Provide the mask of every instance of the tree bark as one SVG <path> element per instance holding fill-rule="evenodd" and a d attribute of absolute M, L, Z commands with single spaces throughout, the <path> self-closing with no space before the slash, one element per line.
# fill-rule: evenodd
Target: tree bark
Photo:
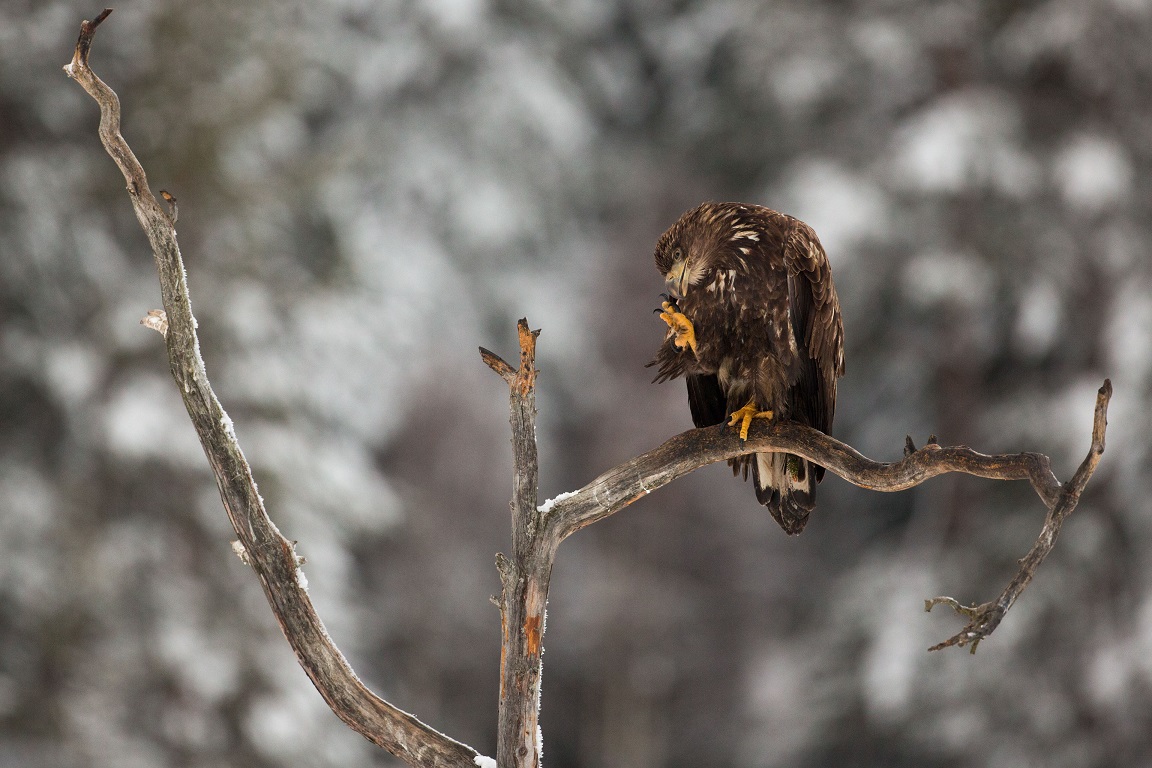
<path fill-rule="evenodd" d="M 481 350 L 484 360 L 508 382 L 511 431 L 514 454 L 514 491 L 510 506 L 512 515 L 512 558 L 498 556 L 497 563 L 502 585 L 500 605 L 502 637 L 501 658 L 501 679 L 498 718 L 497 764 L 501 766 L 539 766 L 541 741 L 538 721 L 542 646 L 548 588 L 555 552 L 541 524 L 544 517 L 538 509 L 538 472 L 536 430 L 535 383 L 537 372 L 534 362 L 537 331 L 531 331 L 523 318 L 517 325 L 521 351 L 519 368 L 515 370 L 487 350 Z"/>

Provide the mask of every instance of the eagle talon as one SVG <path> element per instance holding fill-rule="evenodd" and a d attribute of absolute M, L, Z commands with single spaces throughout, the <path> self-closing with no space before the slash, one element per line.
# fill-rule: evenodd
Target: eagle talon
<path fill-rule="evenodd" d="M 772 410 L 759 411 L 755 399 L 751 399 L 746 405 L 731 414 L 728 426 L 739 426 L 740 437 L 741 441 L 746 441 L 752 420 L 758 418 L 771 419 L 775 416 Z"/>
<path fill-rule="evenodd" d="M 678 349 L 690 348 L 694 355 L 698 355 L 694 327 L 692 323 L 684 314 L 680 312 L 675 304 L 669 301 L 663 301 L 661 307 L 660 319 L 667 323 L 674 338 L 674 344 Z"/>

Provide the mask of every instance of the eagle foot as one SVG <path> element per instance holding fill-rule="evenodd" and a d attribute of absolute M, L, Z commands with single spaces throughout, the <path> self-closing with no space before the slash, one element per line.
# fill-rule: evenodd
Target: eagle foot
<path fill-rule="evenodd" d="M 661 307 L 660 319 L 667 323 L 674 338 L 674 344 L 678 349 L 690 348 L 694 355 L 698 355 L 694 327 L 692 323 L 671 301 L 663 301 Z"/>
<path fill-rule="evenodd" d="M 757 418 L 770 419 L 774 418 L 774 412 L 771 410 L 760 411 L 754 399 L 752 399 L 744 406 L 731 414 L 728 426 L 735 426 L 739 425 L 740 439 L 746 442 L 752 420 Z"/>

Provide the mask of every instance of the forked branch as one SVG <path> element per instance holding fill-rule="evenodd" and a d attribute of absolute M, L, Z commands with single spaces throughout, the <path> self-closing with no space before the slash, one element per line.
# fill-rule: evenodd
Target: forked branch
<path fill-rule="evenodd" d="M 1097 394 L 1091 440 L 1087 455 L 1072 478 L 1062 485 L 1051 471 L 1049 457 L 1036 453 L 985 455 L 964 446 L 942 447 L 933 440 L 917 451 L 909 437 L 903 459 L 889 464 L 870 460 L 851 447 L 817 430 L 789 421 L 755 422 L 745 443 L 734 430 L 723 424 L 681 433 L 655 449 L 607 471 L 582 488 L 549 505 L 540 526 L 550 534 L 547 546 L 554 550 L 563 539 L 582 528 L 615 513 L 645 495 L 702 466 L 753 452 L 778 451 L 802 456 L 858 486 L 878 491 L 891 492 L 906 490 L 936 476 L 956 472 L 997 480 L 1028 480 L 1049 511 L 1034 546 L 1020 561 L 1019 571 L 995 600 L 976 606 L 964 606 L 951 598 L 941 597 L 926 601 L 927 609 L 944 602 L 970 620 L 960 632 L 928 650 L 969 645 L 973 652 L 980 641 L 992 633 L 1053 548 L 1065 518 L 1074 510 L 1104 451 L 1108 404 L 1112 395 L 1112 383 L 1106 379 Z"/>

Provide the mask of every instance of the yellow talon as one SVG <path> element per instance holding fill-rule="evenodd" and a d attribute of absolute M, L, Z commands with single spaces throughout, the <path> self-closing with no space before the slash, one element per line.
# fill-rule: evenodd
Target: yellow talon
<path fill-rule="evenodd" d="M 667 323 L 674 336 L 674 343 L 677 348 L 682 349 L 689 347 L 694 355 L 698 354 L 694 328 L 693 324 L 683 313 L 679 312 L 676 306 L 670 302 L 664 301 L 661 306 L 663 310 L 659 316 L 661 320 Z"/>
<path fill-rule="evenodd" d="M 744 406 L 731 414 L 728 426 L 736 426 L 739 422 L 740 440 L 746 441 L 752 420 L 758 418 L 771 419 L 775 416 L 772 410 L 759 411 L 754 398 Z"/>

